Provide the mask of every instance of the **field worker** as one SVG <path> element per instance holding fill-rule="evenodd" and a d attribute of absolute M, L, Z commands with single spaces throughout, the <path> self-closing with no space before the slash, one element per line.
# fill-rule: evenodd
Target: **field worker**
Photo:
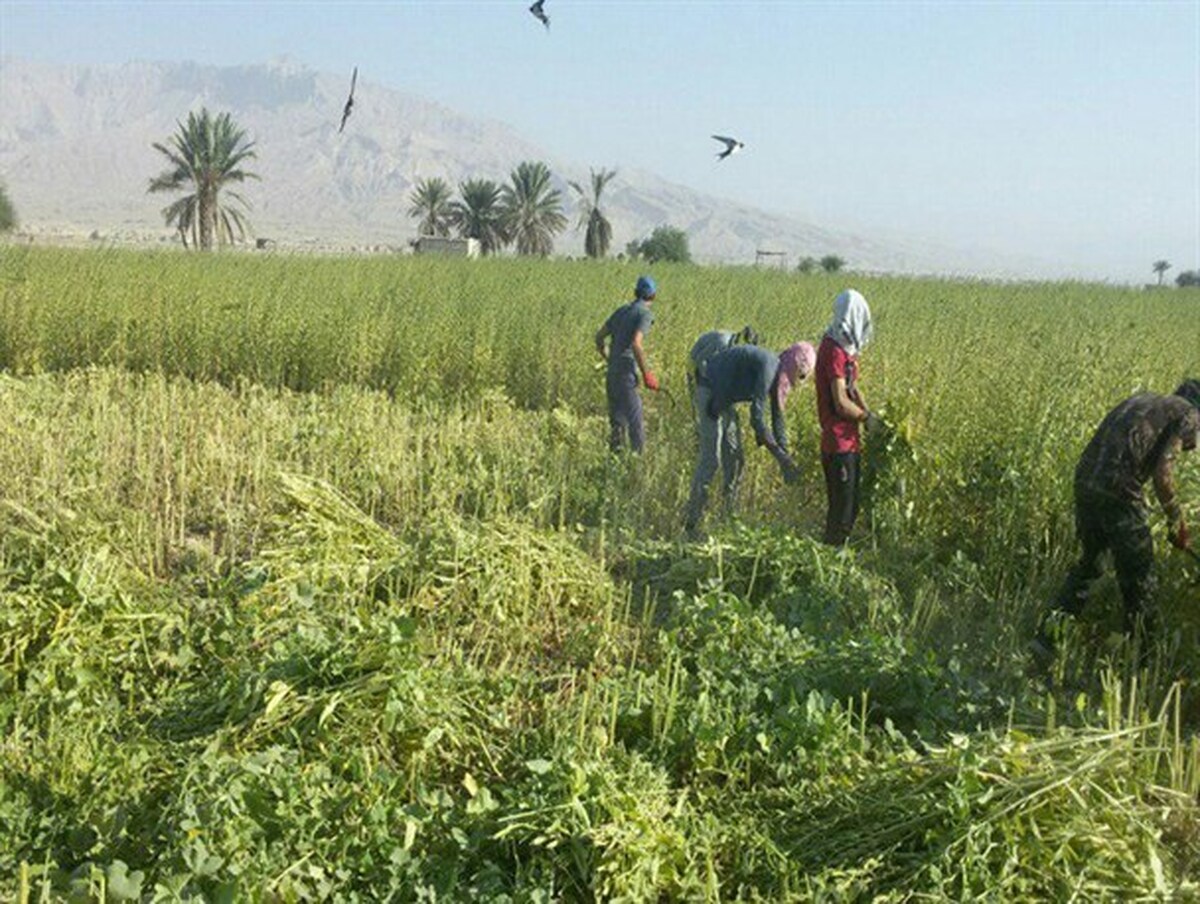
<path fill-rule="evenodd" d="M 874 420 L 875 416 L 868 409 L 859 384 L 859 356 L 872 337 L 873 330 L 870 310 L 864 297 L 857 290 L 847 289 L 836 297 L 833 307 L 833 318 L 819 346 L 815 368 L 818 417 L 821 429 L 821 457 L 827 493 L 827 511 L 823 542 L 840 547 L 847 542 L 858 513 L 860 488 L 860 425 Z"/>
<path fill-rule="evenodd" d="M 709 485 L 719 466 L 724 465 L 724 502 L 727 513 L 732 510 L 743 461 L 740 441 L 735 437 L 731 440 L 724 434 L 740 429 L 732 407 L 739 402 L 750 402 L 750 419 L 758 444 L 766 446 L 780 466 L 786 483 L 794 483 L 799 477 L 799 471 L 788 452 L 783 409 L 792 387 L 802 381 L 813 369 L 816 354 L 810 343 L 799 342 L 777 355 L 756 345 L 735 345 L 708 358 L 697 376 L 696 404 L 698 412 L 698 460 L 685 513 L 685 532 L 692 538 L 699 537 L 699 523 L 707 502 Z M 767 427 L 765 414 L 768 403 L 771 411 L 771 428 Z M 723 461 L 723 455 L 733 456 L 734 461 Z"/>
<path fill-rule="evenodd" d="M 693 413 L 698 414 L 701 409 L 697 399 L 697 392 L 699 388 L 698 377 L 707 360 L 724 350 L 738 344 L 759 345 L 759 335 L 749 324 L 737 333 L 720 330 L 712 330 L 701 335 L 693 345 L 689 353 L 688 376 L 689 393 L 693 403 Z"/>
<path fill-rule="evenodd" d="M 634 299 L 613 311 L 595 336 L 596 347 L 601 357 L 607 360 L 606 386 L 610 429 L 610 449 L 620 451 L 626 435 L 634 452 L 641 452 L 644 447 L 644 429 L 641 399 L 637 390 L 639 370 L 647 390 L 658 391 L 659 384 L 646 359 L 643 340 L 653 322 L 650 306 L 656 295 L 656 284 L 650 276 L 642 275 L 636 282 Z M 606 351 L 605 338 L 611 339 Z"/>
<path fill-rule="evenodd" d="M 758 345 L 759 335 L 748 325 L 738 332 L 715 330 L 706 332 L 697 339 L 690 350 L 688 368 L 688 385 L 701 448 L 705 446 L 708 425 L 702 414 L 709 397 L 706 389 L 701 397 L 700 377 L 709 359 L 735 345 Z M 739 419 L 735 405 L 729 405 L 719 414 L 717 426 L 717 454 L 723 474 L 723 499 L 726 516 L 731 514 L 734 508 L 744 462 Z"/>
<path fill-rule="evenodd" d="M 1036 656 L 1049 659 L 1055 650 L 1055 626 L 1064 614 L 1077 615 L 1086 603 L 1089 586 L 1100 574 L 1100 559 L 1105 550 L 1111 550 L 1124 606 L 1124 630 L 1133 637 L 1141 621 L 1144 634 L 1153 633 L 1152 590 L 1153 547 L 1142 486 L 1150 478 L 1168 522 L 1169 543 L 1184 551 L 1193 547 L 1175 490 L 1173 468 L 1177 453 L 1196 449 L 1200 431 L 1200 379 L 1187 379 L 1169 397 L 1152 393 L 1135 394 L 1112 409 L 1100 424 L 1078 461 L 1074 476 L 1075 521 L 1082 554 L 1041 625 L 1032 646 Z"/>

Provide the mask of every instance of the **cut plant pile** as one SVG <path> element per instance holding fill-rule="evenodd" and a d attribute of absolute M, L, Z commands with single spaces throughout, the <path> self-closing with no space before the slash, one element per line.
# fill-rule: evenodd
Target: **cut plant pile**
<path fill-rule="evenodd" d="M 291 261 L 4 250 L 0 259 L 0 649 L 0 896 L 17 900 L 274 901 L 1115 900 L 1200 898 L 1200 709 L 1188 678 L 1198 667 L 1194 571 L 1158 546 L 1164 636 L 1141 672 L 1120 637 L 1116 587 L 1103 581 L 1051 676 L 1033 674 L 1025 650 L 1036 614 L 1074 557 L 1068 490 L 1073 455 L 1098 412 L 1137 381 L 1173 389 L 1174 369 L 1109 375 L 1088 342 L 1127 342 L 1112 318 L 1119 311 L 1186 365 L 1200 345 L 1200 317 L 1181 325 L 1156 293 L 864 280 L 881 322 L 869 378 L 893 426 L 871 451 L 872 502 L 853 550 L 835 551 L 815 541 L 824 498 L 812 460 L 799 487 L 784 489 L 766 455 L 751 451 L 739 521 L 711 524 L 709 541 L 684 544 L 678 527 L 693 455 L 688 406 L 649 408 L 650 448 L 638 461 L 608 455 L 602 394 L 580 349 L 633 271 L 616 263 L 585 271 L 572 264 Z M 647 345 L 679 386 L 688 342 L 716 316 L 790 340 L 798 316 L 810 339 L 826 316 L 831 285 L 774 274 L 682 269 L 661 272 L 660 320 Z M 794 392 L 798 454 L 816 450 L 811 399 Z M 1181 461 L 1180 489 L 1195 520 L 1198 469 Z M 1068 335 L 1030 327 L 1069 315 L 1092 326 Z M 1073 390 L 1045 378 L 1049 362 L 1080 377 Z M 427 355 L 408 334 L 414 318 L 431 323 Z"/>

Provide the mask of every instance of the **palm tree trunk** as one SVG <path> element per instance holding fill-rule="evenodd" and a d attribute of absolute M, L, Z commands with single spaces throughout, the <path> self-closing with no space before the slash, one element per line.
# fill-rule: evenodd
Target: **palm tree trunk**
<path fill-rule="evenodd" d="M 200 230 L 200 250 L 207 251 L 212 250 L 214 227 L 215 211 L 208 186 L 203 186 L 198 193 L 198 215 Z"/>

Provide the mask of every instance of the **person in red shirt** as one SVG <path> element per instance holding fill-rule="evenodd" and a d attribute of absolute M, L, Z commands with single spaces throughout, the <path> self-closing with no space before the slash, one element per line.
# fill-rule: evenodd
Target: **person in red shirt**
<path fill-rule="evenodd" d="M 868 409 L 859 384 L 859 355 L 872 337 L 871 313 L 865 299 L 857 290 L 847 289 L 838 295 L 833 305 L 833 319 L 818 348 L 815 373 L 818 416 L 821 428 L 821 456 L 826 485 L 828 504 L 823 541 L 831 545 L 842 546 L 847 542 L 858 513 L 860 488 L 860 424 L 869 424 L 875 417 Z"/>

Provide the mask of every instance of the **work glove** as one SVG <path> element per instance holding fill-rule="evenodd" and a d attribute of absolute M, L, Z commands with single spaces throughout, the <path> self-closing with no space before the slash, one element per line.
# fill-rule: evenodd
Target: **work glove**
<path fill-rule="evenodd" d="M 864 426 L 868 435 L 874 435 L 879 433 L 883 429 L 884 425 L 882 418 L 872 411 L 868 411 Z"/>
<path fill-rule="evenodd" d="M 1170 543 L 1178 549 L 1185 551 L 1191 549 L 1191 541 L 1189 532 L 1186 523 L 1181 521 L 1177 529 L 1168 533 L 1168 538 Z"/>
<path fill-rule="evenodd" d="M 660 389 L 659 383 L 653 372 L 648 370 L 644 375 L 644 383 L 646 388 L 653 391 L 656 391 Z"/>

